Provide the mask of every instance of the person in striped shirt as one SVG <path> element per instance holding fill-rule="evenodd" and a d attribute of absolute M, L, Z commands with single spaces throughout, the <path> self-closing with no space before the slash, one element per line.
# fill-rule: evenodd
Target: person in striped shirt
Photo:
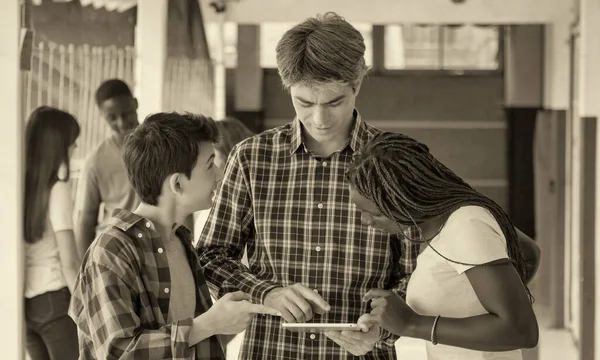
<path fill-rule="evenodd" d="M 337 14 L 328 13 L 300 23 L 285 33 L 277 46 L 277 64 L 283 85 L 289 90 L 297 116 L 291 123 L 259 134 L 236 145 L 229 157 L 213 208 L 197 245 L 201 263 L 209 285 L 220 296 L 240 290 L 251 295 L 252 301 L 277 309 L 286 322 L 354 323 L 371 308 L 361 298 L 371 288 L 387 289 L 403 295 L 409 277 L 416 265 L 418 245 L 361 224 L 361 213 L 351 202 L 345 173 L 354 156 L 380 131 L 364 122 L 354 105 L 367 69 L 364 58 L 365 46 L 361 33 Z M 282 329 L 280 317 L 266 315 L 254 318 L 246 332 L 240 355 L 240 359 L 355 359 L 396 359 L 394 344 L 398 337 L 375 325 L 360 332 L 292 333 Z M 242 265 L 241 259 L 246 246 L 249 266 Z"/>

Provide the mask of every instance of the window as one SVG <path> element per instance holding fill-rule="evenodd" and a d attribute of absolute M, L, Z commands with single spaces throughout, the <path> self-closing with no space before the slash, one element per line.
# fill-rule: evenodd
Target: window
<path fill-rule="evenodd" d="M 261 67 L 266 68 L 276 68 L 276 45 L 286 31 L 293 27 L 297 23 L 262 23 L 260 31 L 260 52 L 261 60 L 260 58 Z M 365 60 L 368 67 L 372 66 L 373 60 L 372 25 L 365 23 L 356 23 L 358 24 L 353 24 L 361 33 L 364 37 L 366 50 L 365 51 Z"/>
<path fill-rule="evenodd" d="M 500 28 L 496 26 L 454 25 L 430 25 L 404 24 L 402 25 L 389 25 L 385 27 L 385 52 L 384 65 L 386 69 L 429 70 L 494 70 L 499 68 Z"/>

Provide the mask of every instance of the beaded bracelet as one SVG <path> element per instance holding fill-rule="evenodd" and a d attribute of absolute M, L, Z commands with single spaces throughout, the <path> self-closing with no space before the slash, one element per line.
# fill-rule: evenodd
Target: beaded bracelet
<path fill-rule="evenodd" d="M 439 321 L 440 317 L 438 314 L 434 320 L 431 331 L 431 342 L 433 345 L 437 345 L 437 341 L 435 339 L 435 333 L 438 321 Z"/>

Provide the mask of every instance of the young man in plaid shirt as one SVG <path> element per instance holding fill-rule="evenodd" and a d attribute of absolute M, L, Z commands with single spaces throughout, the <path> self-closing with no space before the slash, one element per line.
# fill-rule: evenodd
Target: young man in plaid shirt
<path fill-rule="evenodd" d="M 287 322 L 353 323 L 370 310 L 362 298 L 371 288 L 390 289 L 403 294 L 409 276 L 416 265 L 418 246 L 361 224 L 361 214 L 349 199 L 349 187 L 344 175 L 353 157 L 379 131 L 365 123 L 355 108 L 355 102 L 367 69 L 364 58 L 365 46 L 360 32 L 336 14 L 328 13 L 323 16 L 306 20 L 285 33 L 277 46 L 278 69 L 284 86 L 290 91 L 296 117 L 291 123 L 262 133 L 239 144 L 230 156 L 215 204 L 199 242 L 200 259 L 208 281 L 221 296 L 229 292 L 240 290 L 252 295 L 252 301 L 278 309 Z M 282 329 L 280 317 L 255 317 L 246 333 L 240 355 L 241 359 L 350 359 L 360 355 L 362 359 L 395 359 L 394 336 L 376 326 L 362 332 L 292 333 Z M 249 268 L 240 263 L 245 245 L 248 252 Z"/>
<path fill-rule="evenodd" d="M 94 241 L 86 253 L 73 295 L 70 314 L 79 327 L 80 359 L 188 359 L 225 360 L 218 334 L 234 334 L 244 330 L 256 313 L 279 314 L 263 305 L 251 304 L 249 295 L 239 292 L 228 294 L 213 305 L 193 246 L 191 232 L 181 224 L 193 212 L 211 207 L 213 193 L 222 177 L 221 171 L 214 163 L 213 143 L 217 141 L 218 131 L 213 120 L 205 117 L 172 113 L 160 113 L 149 116 L 127 139 L 124 148 L 124 161 L 131 184 L 142 201 L 135 211 L 120 210 L 110 219 L 108 228 Z"/>

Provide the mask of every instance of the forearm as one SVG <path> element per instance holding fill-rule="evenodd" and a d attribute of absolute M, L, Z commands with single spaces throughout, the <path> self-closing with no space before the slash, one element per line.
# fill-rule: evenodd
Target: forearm
<path fill-rule="evenodd" d="M 216 288 L 219 298 L 227 293 L 240 290 L 252 296 L 252 302 L 262 304 L 267 293 L 271 290 L 280 286 L 279 284 L 261 279 L 251 272 L 249 268 L 243 265 L 237 257 L 228 256 L 223 249 L 212 249 L 202 254 L 202 259 L 212 259 L 207 262 L 201 261 L 206 279 L 211 287 Z"/>
<path fill-rule="evenodd" d="M 62 269 L 63 275 L 67 284 L 67 286 L 70 292 L 73 293 L 74 288 L 79 269 L 79 264 L 73 263 L 69 264 L 63 265 Z"/>
<path fill-rule="evenodd" d="M 439 318 L 435 332 L 435 342 L 441 344 L 474 350 L 495 352 L 496 351 L 508 351 L 518 349 L 534 347 L 537 343 L 537 324 L 535 332 L 527 330 L 525 326 L 520 328 L 494 314 L 487 314 L 466 318 Z M 417 316 L 412 326 L 407 327 L 406 333 L 400 335 L 431 341 L 432 328 L 435 317 L 429 316 Z"/>

